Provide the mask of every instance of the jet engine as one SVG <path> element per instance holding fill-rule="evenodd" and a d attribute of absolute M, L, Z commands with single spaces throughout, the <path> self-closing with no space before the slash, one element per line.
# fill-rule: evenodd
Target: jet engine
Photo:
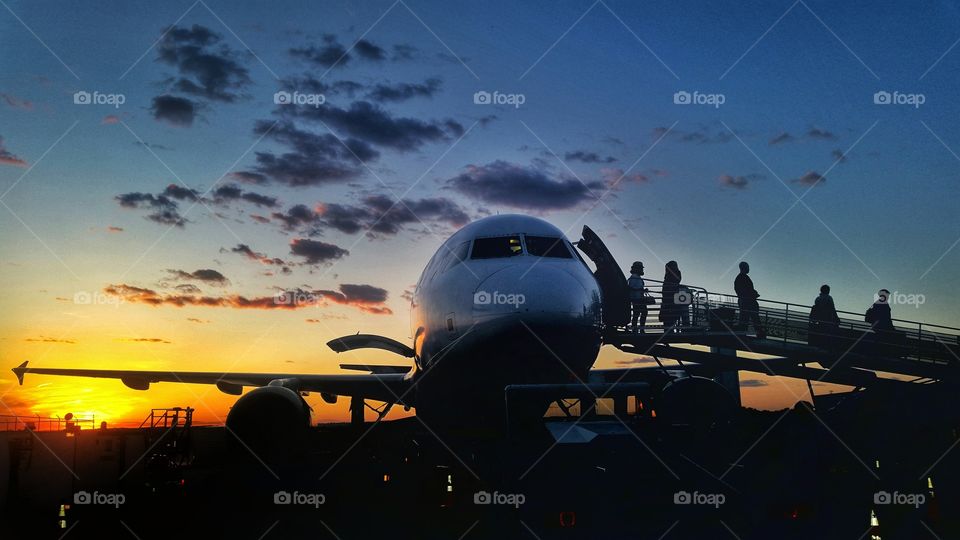
<path fill-rule="evenodd" d="M 230 410 L 226 420 L 226 426 L 239 446 L 246 446 L 262 459 L 272 456 L 276 456 L 295 447 L 300 438 L 305 435 L 310 425 L 310 407 L 297 392 L 285 386 L 272 385 L 254 389 L 241 397 Z"/>
<path fill-rule="evenodd" d="M 722 385 L 709 378 L 696 376 L 675 379 L 665 385 L 661 390 L 656 402 L 656 412 L 658 417 L 673 425 L 681 425 L 709 429 L 732 419 L 736 412 L 737 405 L 733 397 Z"/>

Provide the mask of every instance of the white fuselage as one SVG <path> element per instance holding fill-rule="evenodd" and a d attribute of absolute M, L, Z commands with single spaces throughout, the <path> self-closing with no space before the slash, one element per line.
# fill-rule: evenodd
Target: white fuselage
<path fill-rule="evenodd" d="M 541 219 L 519 215 L 490 216 L 467 225 L 449 238 L 429 261 L 414 291 L 411 308 L 412 332 L 420 381 L 417 390 L 418 414 L 440 413 L 455 399 L 471 400 L 484 407 L 503 402 L 503 388 L 506 384 L 571 382 L 585 377 L 596 358 L 601 342 L 601 293 L 595 277 L 560 230 Z"/>

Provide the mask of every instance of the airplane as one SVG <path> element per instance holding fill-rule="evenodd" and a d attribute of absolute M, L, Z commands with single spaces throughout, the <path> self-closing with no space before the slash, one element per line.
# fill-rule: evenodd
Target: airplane
<path fill-rule="evenodd" d="M 212 384 L 225 394 L 242 395 L 228 413 L 226 425 L 239 435 L 269 440 L 310 425 L 310 410 L 301 393 L 319 392 L 325 402 L 335 403 L 338 396 L 351 397 L 352 421 L 363 422 L 364 399 L 386 403 L 380 418 L 394 405 L 417 409 L 415 413 L 430 425 L 454 425 L 467 419 L 482 424 L 503 423 L 505 388 L 583 385 L 588 379 L 606 331 L 629 322 L 628 291 L 624 274 L 600 238 L 586 225 L 581 240 L 573 245 L 559 228 L 541 219 L 523 215 L 494 215 L 471 222 L 451 235 L 429 260 L 415 288 L 410 305 L 412 346 L 379 335 L 357 334 L 331 340 L 327 346 L 339 353 L 371 348 L 389 351 L 414 361 L 412 367 L 341 363 L 343 369 L 368 372 L 361 374 L 237 373 L 34 368 L 25 362 L 13 370 L 22 386 L 25 373 L 119 379 L 129 388 L 146 391 L 153 382 Z M 719 385 L 707 377 L 683 377 L 700 383 Z M 578 247 L 596 264 L 593 272 L 578 252 Z M 540 417 L 552 401 L 546 398 L 538 409 Z M 707 394 L 723 395 L 719 392 L 707 389 Z M 255 388 L 243 395 L 244 387 Z"/>

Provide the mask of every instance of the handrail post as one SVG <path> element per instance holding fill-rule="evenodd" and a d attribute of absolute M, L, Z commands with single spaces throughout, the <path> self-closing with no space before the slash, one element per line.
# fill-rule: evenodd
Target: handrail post
<path fill-rule="evenodd" d="M 787 338 L 787 334 L 788 334 L 787 330 L 789 323 L 789 310 L 790 304 L 786 302 L 785 307 L 784 323 L 783 334 L 783 341 L 786 345 Z"/>

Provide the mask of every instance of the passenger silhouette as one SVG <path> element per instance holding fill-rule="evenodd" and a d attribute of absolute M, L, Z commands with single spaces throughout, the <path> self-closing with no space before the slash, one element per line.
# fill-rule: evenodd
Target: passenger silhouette
<path fill-rule="evenodd" d="M 745 330 L 749 322 L 753 324 L 757 337 L 761 339 L 766 337 L 765 331 L 760 321 L 759 312 L 759 304 L 757 300 L 760 295 L 756 290 L 751 278 L 748 275 L 750 268 L 748 262 L 739 262 L 740 272 L 736 278 L 734 284 L 735 291 L 738 298 L 739 318 L 740 324 Z"/>
<path fill-rule="evenodd" d="M 673 330 L 679 320 L 679 310 L 676 302 L 681 279 L 681 273 L 676 261 L 669 261 L 665 266 L 665 275 L 663 279 L 661 309 L 659 315 L 659 319 L 663 324 L 665 333 Z"/>
<path fill-rule="evenodd" d="M 874 330 L 881 331 L 893 331 L 892 315 L 889 303 L 890 291 L 886 289 L 881 289 L 878 293 L 875 302 L 867 311 L 865 318 L 866 322 L 870 323 Z"/>
<path fill-rule="evenodd" d="M 628 286 L 630 290 L 630 301 L 632 309 L 632 332 L 644 333 L 648 311 L 647 305 L 655 303 L 655 301 L 649 294 L 642 277 L 644 274 L 644 264 L 640 261 L 635 261 L 631 267 L 631 275 L 628 281 Z"/>
<path fill-rule="evenodd" d="M 815 301 L 809 316 L 808 344 L 826 348 L 830 347 L 839 327 L 840 320 L 836 310 L 834 301 L 830 295 L 830 286 L 825 284 L 820 287 L 820 294 Z"/>

